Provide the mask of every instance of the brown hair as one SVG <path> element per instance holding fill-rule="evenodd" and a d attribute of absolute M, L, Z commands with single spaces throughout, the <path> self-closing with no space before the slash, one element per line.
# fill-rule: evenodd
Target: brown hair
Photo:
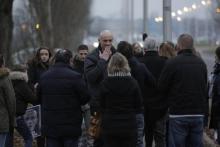
<path fill-rule="evenodd" d="M 163 44 L 162 42 L 159 48 L 159 55 L 165 57 L 170 58 L 176 56 L 176 55 L 175 49 L 172 44 L 168 42 L 164 42 Z"/>
<path fill-rule="evenodd" d="M 40 51 L 43 50 L 47 50 L 49 54 L 49 58 L 48 63 L 52 55 L 51 50 L 47 47 L 41 47 L 39 48 L 38 49 L 35 55 L 29 62 L 30 63 L 39 64 L 41 62 L 40 55 Z"/>

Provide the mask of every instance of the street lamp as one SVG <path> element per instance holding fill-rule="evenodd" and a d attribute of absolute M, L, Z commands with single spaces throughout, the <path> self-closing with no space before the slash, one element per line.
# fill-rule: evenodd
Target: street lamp
<path fill-rule="evenodd" d="M 37 23 L 35 26 L 35 27 L 38 31 L 40 28 L 40 24 Z"/>

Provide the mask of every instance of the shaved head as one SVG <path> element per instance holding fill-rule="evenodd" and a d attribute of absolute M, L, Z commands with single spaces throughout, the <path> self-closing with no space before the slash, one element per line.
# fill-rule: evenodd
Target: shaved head
<path fill-rule="evenodd" d="M 178 42 L 178 46 L 180 50 L 185 49 L 194 49 L 194 42 L 192 36 L 188 34 L 183 34 L 179 36 L 178 40 L 177 44 Z"/>
<path fill-rule="evenodd" d="M 102 30 L 104 31 L 100 32 L 99 39 L 106 36 L 112 36 L 113 38 L 113 35 L 111 31 L 109 30 Z"/>
<path fill-rule="evenodd" d="M 103 51 L 106 47 L 111 47 L 112 45 L 113 40 L 113 36 L 112 32 L 108 30 L 105 30 L 101 32 L 98 40 L 100 45 Z"/>

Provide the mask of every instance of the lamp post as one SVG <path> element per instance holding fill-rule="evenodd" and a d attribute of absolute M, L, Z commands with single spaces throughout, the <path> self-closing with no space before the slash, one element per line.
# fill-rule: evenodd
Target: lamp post
<path fill-rule="evenodd" d="M 172 26 L 171 11 L 171 0 L 163 0 L 163 40 L 166 41 L 172 41 Z"/>
<path fill-rule="evenodd" d="M 143 0 L 143 32 L 146 32 L 146 34 L 148 30 L 147 29 L 148 15 L 148 0 Z"/>

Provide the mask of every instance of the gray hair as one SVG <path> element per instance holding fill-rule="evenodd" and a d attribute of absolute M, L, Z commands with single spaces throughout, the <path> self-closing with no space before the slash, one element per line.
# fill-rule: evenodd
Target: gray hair
<path fill-rule="evenodd" d="M 157 50 L 158 49 L 158 45 L 155 39 L 151 38 L 146 38 L 144 42 L 144 50 L 147 50 L 145 51 L 150 50 Z"/>

